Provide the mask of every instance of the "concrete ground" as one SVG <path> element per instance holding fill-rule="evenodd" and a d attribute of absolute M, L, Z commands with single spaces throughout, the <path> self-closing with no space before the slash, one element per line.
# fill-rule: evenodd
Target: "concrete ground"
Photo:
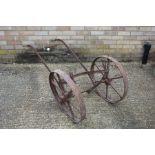
<path fill-rule="evenodd" d="M 0 128 L 155 128 L 155 78 L 152 73 L 153 69 L 152 64 L 148 64 L 144 68 L 140 68 L 140 64 L 135 62 L 129 63 L 123 63 L 124 68 L 127 70 L 128 74 L 129 85 L 129 89 L 127 97 L 122 101 L 114 106 L 111 105 L 104 101 L 100 98 L 94 93 L 88 95 L 84 95 L 84 101 L 86 106 L 87 114 L 87 119 L 78 124 L 73 124 L 59 109 L 54 99 L 48 82 L 48 78 L 49 74 L 42 64 L 1 64 L 0 67 Z M 78 68 L 81 68 L 79 64 L 73 63 L 69 64 L 50 64 L 51 71 L 58 68 L 67 72 L 71 71 L 77 72 L 82 71 Z M 88 87 L 88 85 L 85 85 L 87 78 L 81 78 L 80 81 L 82 87 Z M 90 66 L 90 64 L 86 62 L 85 66 Z"/>

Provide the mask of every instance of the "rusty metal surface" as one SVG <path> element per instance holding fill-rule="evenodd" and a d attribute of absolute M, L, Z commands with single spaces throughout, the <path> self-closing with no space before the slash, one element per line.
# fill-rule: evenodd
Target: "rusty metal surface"
<path fill-rule="evenodd" d="M 102 77 L 100 83 L 104 83 L 106 87 L 106 91 L 105 94 L 101 93 L 99 90 L 95 90 L 96 93 L 105 100 L 110 103 L 116 103 L 124 99 L 124 98 L 127 94 L 128 88 L 128 82 L 126 73 L 121 64 L 115 59 L 109 56 L 105 56 L 105 55 L 101 57 L 97 57 L 93 62 L 91 66 L 91 71 L 94 71 L 95 65 L 98 70 L 99 70 Z M 123 82 L 122 88 L 123 86 L 123 91 L 121 95 L 117 90 L 112 84 L 113 80 L 119 80 L 122 79 L 122 84 Z M 117 95 L 119 98 L 116 99 L 118 100 L 113 100 L 111 96 L 111 98 L 108 97 L 108 87 L 111 87 Z M 111 62 L 113 66 L 114 68 L 115 66 L 115 70 L 118 70 L 117 75 L 116 74 L 109 77 L 110 68 Z M 100 59 L 101 59 L 100 61 L 102 64 L 102 68 L 100 69 L 97 65 L 96 62 Z M 96 80 L 94 74 L 92 74 L 92 76 L 94 84 L 96 83 Z M 104 72 L 101 70 L 102 69 L 104 69 Z M 105 95 L 107 96 L 104 96 Z"/>
<path fill-rule="evenodd" d="M 37 55 L 41 61 L 45 66 L 50 73 L 49 76 L 49 83 L 53 94 L 62 112 L 64 112 L 74 123 L 78 123 L 79 122 L 86 118 L 86 109 L 85 105 L 83 101 L 82 93 L 87 92 L 88 94 L 92 92 L 93 91 L 95 91 L 95 93 L 106 101 L 110 103 L 116 103 L 124 99 L 127 94 L 128 88 L 128 82 L 126 73 L 121 64 L 115 59 L 109 56 L 105 56 L 95 58 L 95 59 L 92 63 L 90 70 L 86 68 L 82 62 L 76 54 L 69 47 L 63 40 L 59 39 L 54 39 L 56 40 L 51 40 L 51 42 L 58 42 L 62 44 L 66 47 L 67 51 L 66 52 L 72 55 L 80 64 L 84 70 L 84 72 L 82 72 L 75 74 L 71 73 L 67 74 L 64 72 L 58 69 L 52 72 L 48 66 L 47 65 L 45 61 L 40 55 L 37 48 L 35 48 L 31 45 L 27 45 L 27 47 L 31 48 Z M 90 79 L 92 84 L 89 88 L 90 89 L 85 90 L 82 92 L 80 92 L 80 88 L 77 86 L 76 81 L 76 77 L 83 76 L 83 75 L 87 75 L 89 79 Z M 114 69 L 118 72 L 110 75 L 111 68 L 110 70 L 111 65 L 112 66 L 116 68 Z M 116 87 L 112 84 L 113 80 L 116 85 Z M 115 99 L 111 96 L 113 96 L 118 99 Z M 115 83 L 119 80 L 118 84 Z M 100 65 L 97 64 L 100 63 Z"/>
<path fill-rule="evenodd" d="M 49 77 L 49 81 L 51 89 L 58 103 L 61 110 L 68 116 L 73 120 L 73 122 L 77 123 L 85 119 L 86 115 L 86 111 L 85 106 L 83 100 L 83 98 L 80 93 L 80 89 L 78 87 L 73 81 L 70 77 L 69 75 L 64 72 L 60 70 L 55 70 L 55 71 L 50 73 Z"/>

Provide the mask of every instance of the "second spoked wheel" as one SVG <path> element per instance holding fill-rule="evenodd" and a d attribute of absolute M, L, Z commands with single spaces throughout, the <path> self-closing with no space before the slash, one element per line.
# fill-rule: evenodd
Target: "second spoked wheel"
<path fill-rule="evenodd" d="M 101 57 L 97 57 L 93 62 L 91 66 L 91 72 L 92 72 L 91 76 L 93 84 L 99 83 L 95 90 L 96 94 L 105 100 L 110 103 L 116 103 L 120 101 L 126 96 L 128 88 L 128 84 L 126 72 L 124 70 L 121 64 L 115 59 L 109 56 L 103 56 Z"/>
<path fill-rule="evenodd" d="M 82 96 L 81 97 L 79 88 L 70 77 L 69 75 L 64 72 L 60 70 L 55 70 L 55 71 L 50 73 L 49 77 L 49 81 L 51 89 L 56 100 L 62 112 L 64 112 L 68 117 L 72 119 L 73 122 L 77 123 L 85 119 L 86 115 L 86 111 Z"/>

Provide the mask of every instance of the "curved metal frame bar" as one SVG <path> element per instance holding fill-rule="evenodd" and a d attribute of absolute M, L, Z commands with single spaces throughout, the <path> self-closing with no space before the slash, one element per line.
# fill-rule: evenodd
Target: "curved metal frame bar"
<path fill-rule="evenodd" d="M 54 87 L 52 84 L 51 78 L 55 75 L 53 74 L 56 73 L 62 76 L 65 83 L 66 81 L 74 93 L 76 97 L 78 103 L 80 107 L 80 110 L 81 118 L 78 122 L 83 120 L 85 118 L 86 114 L 86 112 L 85 105 L 84 105 L 82 97 L 81 98 L 80 93 L 84 93 L 85 92 L 89 93 L 91 92 L 99 86 L 101 82 L 105 81 L 106 83 L 106 79 L 104 75 L 103 76 L 101 80 L 95 83 L 93 78 L 93 74 L 100 71 L 101 72 L 106 70 L 92 70 L 92 66 L 91 66 L 90 70 L 87 69 L 82 62 L 79 57 L 75 54 L 73 50 L 69 48 L 69 46 L 61 39 L 53 39 L 55 40 L 51 40 L 51 42 L 59 41 L 60 42 L 67 48 L 67 52 L 73 56 L 80 64 L 85 71 L 83 72 L 78 73 L 74 75 L 70 73 L 70 75 L 67 74 L 59 70 L 55 70 L 53 73 L 47 65 L 45 61 L 41 56 L 36 48 L 35 48 L 31 45 L 27 45 L 27 47 L 31 48 L 36 54 L 47 69 L 50 73 L 49 78 L 50 85 L 52 90 L 54 93 Z M 82 92 L 80 92 L 79 88 L 75 85 L 74 78 L 79 77 L 77 76 L 88 75 L 93 85 L 93 86 L 89 88 L 89 89 Z M 119 69 L 123 74 L 123 80 L 125 84 L 124 86 L 125 92 L 121 100 L 126 96 L 128 87 L 128 83 L 127 79 L 126 74 L 123 69 L 119 62 L 117 62 L 114 58 L 107 56 L 103 56 L 103 57 L 108 59 L 115 63 Z M 100 58 L 101 57 L 97 57 L 93 62 L 92 65 L 93 65 L 98 58 Z M 68 96 L 64 96 L 64 100 L 65 99 L 69 96 L 67 95 Z M 55 94 L 53 93 L 54 95 L 55 97 Z"/>
<path fill-rule="evenodd" d="M 74 52 L 74 51 L 70 49 L 68 45 L 61 39 L 53 39 L 55 40 L 51 40 L 51 42 L 59 41 L 60 42 L 66 47 L 69 53 L 70 54 L 79 62 L 86 72 L 88 72 L 88 75 L 89 73 L 88 69 L 84 66 L 82 62 L 79 58 Z M 41 61 L 45 66 L 50 73 L 51 71 L 47 65 L 45 61 L 40 55 L 36 48 L 35 48 L 31 45 L 27 45 L 27 47 L 31 48 L 37 55 Z"/>
<path fill-rule="evenodd" d="M 31 45 L 27 45 L 27 47 L 31 48 L 36 54 L 39 58 L 41 61 L 45 66 L 50 73 L 51 73 L 51 71 L 49 67 L 47 65 L 45 61 L 38 52 L 36 48 L 35 48 Z"/>
<path fill-rule="evenodd" d="M 88 72 L 88 69 L 84 66 L 82 62 L 79 58 L 74 52 L 74 51 L 70 49 L 68 45 L 61 39 L 53 39 L 55 40 L 51 40 L 51 42 L 58 41 L 62 43 L 67 49 L 70 54 L 72 54 L 73 57 L 79 62 L 86 72 Z"/>
<path fill-rule="evenodd" d="M 94 86 L 89 89 L 83 92 L 87 92 L 89 93 L 95 89 L 100 83 L 99 81 L 97 84 L 94 84 L 94 81 L 92 76 L 95 72 L 99 72 L 97 71 L 88 70 L 84 65 L 77 55 L 76 55 L 72 49 L 70 49 L 68 45 L 61 39 L 53 39 L 55 40 L 51 40 L 51 42 L 55 42 L 58 41 L 62 43 L 66 48 L 68 53 L 70 54 L 78 61 L 85 71 L 86 72 L 82 72 L 72 75 L 72 77 L 71 77 L 73 80 L 74 82 L 74 78 L 79 77 L 77 76 L 88 75 L 93 85 Z M 37 50 L 37 49 L 32 46 L 33 45 L 28 45 L 26 46 L 30 48 L 34 51 L 41 61 L 45 66 L 50 73 L 52 72 L 48 66 L 47 65 L 45 61 L 41 56 Z M 108 58 L 110 59 L 118 65 L 122 72 L 124 72 L 124 71 L 120 64 L 113 58 L 109 56 L 105 56 L 103 57 Z M 125 79 L 126 86 L 124 87 L 127 87 L 127 79 Z M 99 58 L 97 57 L 93 62 L 97 59 Z M 123 95 L 126 96 L 126 95 L 127 94 Z"/>

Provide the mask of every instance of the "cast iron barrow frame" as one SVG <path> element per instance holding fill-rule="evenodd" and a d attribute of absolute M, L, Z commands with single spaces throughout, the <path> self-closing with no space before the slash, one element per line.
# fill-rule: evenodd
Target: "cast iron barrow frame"
<path fill-rule="evenodd" d="M 67 53 L 72 55 L 80 64 L 84 70 L 84 72 L 79 73 L 75 74 L 71 73 L 67 74 L 63 71 L 59 69 L 52 71 L 50 69 L 47 65 L 45 61 L 41 56 L 38 51 L 38 49 L 30 45 L 27 45 L 27 47 L 31 48 L 37 55 L 41 61 L 45 66 L 49 72 L 49 83 L 54 96 L 62 112 L 64 112 L 74 123 L 78 123 L 86 118 L 86 110 L 82 95 L 80 94 L 87 92 L 88 94 L 93 91 L 95 91 L 95 93 L 106 101 L 113 104 L 118 102 L 125 98 L 127 94 L 128 86 L 128 82 L 126 73 L 121 64 L 115 59 L 109 56 L 104 55 L 100 57 L 95 58 L 91 65 L 90 70 L 87 69 L 79 58 L 74 52 L 63 40 L 59 39 L 54 39 L 56 40 L 51 40 L 52 42 L 56 41 L 62 43 L 67 49 Z M 93 86 L 88 89 L 80 93 L 80 89 L 76 83 L 75 77 L 83 76 L 84 75 L 88 75 L 88 76 L 91 81 L 92 85 Z M 121 94 L 111 83 L 115 80 L 122 80 L 123 84 L 123 91 Z M 112 66 L 116 67 L 114 68 L 119 71 L 119 75 L 116 75 L 112 77 L 109 77 L 110 67 Z M 117 94 L 118 99 L 114 99 L 108 94 L 109 88 L 110 86 L 113 91 L 114 91 L 115 95 L 115 98 Z M 104 90 L 99 90 L 98 86 L 99 87 L 102 84 L 106 85 L 105 86 L 105 92 L 106 93 L 100 92 Z M 97 80 L 97 78 L 100 74 L 100 80 Z M 100 63 L 100 66 L 98 66 L 98 63 Z"/>

